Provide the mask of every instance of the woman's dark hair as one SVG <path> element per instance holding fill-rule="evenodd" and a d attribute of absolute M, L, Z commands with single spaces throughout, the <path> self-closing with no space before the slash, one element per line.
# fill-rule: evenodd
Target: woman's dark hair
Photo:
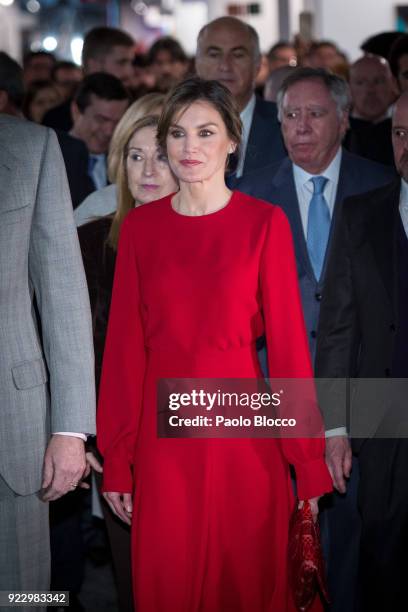
<path fill-rule="evenodd" d="M 28 88 L 25 94 L 22 106 L 22 111 L 24 116 L 29 120 L 33 120 L 30 108 L 38 93 L 45 89 L 54 89 L 59 97 L 59 95 L 54 82 L 50 80 L 38 80 L 32 82 Z"/>
<path fill-rule="evenodd" d="M 163 110 L 159 121 L 157 133 L 157 139 L 160 147 L 166 152 L 166 141 L 169 130 L 174 120 L 174 117 L 194 103 L 200 101 L 208 103 L 218 111 L 225 125 L 228 136 L 237 146 L 234 157 L 237 158 L 242 136 L 242 124 L 238 108 L 233 97 L 228 89 L 216 80 L 206 80 L 196 77 L 192 77 L 181 82 L 177 85 L 169 92 L 164 101 Z"/>

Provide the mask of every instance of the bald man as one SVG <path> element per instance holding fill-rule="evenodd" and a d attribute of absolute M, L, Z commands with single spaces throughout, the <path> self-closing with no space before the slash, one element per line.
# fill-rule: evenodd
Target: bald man
<path fill-rule="evenodd" d="M 197 37 L 196 70 L 200 78 L 217 80 L 227 87 L 235 98 L 243 124 L 243 138 L 236 170 L 236 179 L 249 172 L 283 159 L 286 155 L 277 118 L 277 110 L 275 104 L 255 96 L 255 80 L 260 68 L 261 58 L 258 35 L 254 28 L 234 17 L 221 17 L 204 26 Z"/>
<path fill-rule="evenodd" d="M 352 100 L 352 107 L 350 119 L 350 129 L 346 137 L 345 146 L 349 151 L 370 159 L 393 166 L 393 153 L 391 139 L 391 122 L 389 109 L 395 98 L 396 94 L 395 87 L 387 60 L 381 57 L 373 55 L 366 55 L 353 63 L 350 69 L 350 89 Z"/>
<path fill-rule="evenodd" d="M 349 426 L 353 451 L 357 453 L 360 468 L 359 507 L 362 520 L 359 579 L 362 590 L 362 612 L 401 612 L 407 610 L 405 585 L 408 572 L 408 558 L 406 551 L 408 528 L 408 448 L 406 407 L 408 366 L 408 92 L 397 100 L 392 121 L 392 138 L 395 162 L 399 177 L 384 187 L 345 200 L 333 240 L 333 246 L 327 268 L 325 289 L 321 304 L 317 346 L 316 377 L 323 378 L 383 379 L 370 381 L 369 385 L 356 380 L 352 385 L 350 414 L 337 409 L 331 398 L 327 404 L 321 403 L 327 429 L 332 429 Z M 344 491 L 351 464 L 351 449 L 345 428 L 344 435 L 336 435 L 326 441 L 326 457 L 336 488 Z M 393 391 L 402 386 L 402 412 Z M 377 402 L 386 379 L 387 395 Z M 393 397 L 392 405 L 386 402 L 389 397 Z"/>

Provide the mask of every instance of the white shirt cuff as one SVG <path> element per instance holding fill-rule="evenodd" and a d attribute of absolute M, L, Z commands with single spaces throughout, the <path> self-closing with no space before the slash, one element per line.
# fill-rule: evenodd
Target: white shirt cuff
<path fill-rule="evenodd" d="M 87 435 L 82 433 L 70 432 L 54 432 L 53 436 L 54 435 L 59 435 L 76 437 L 82 439 L 85 443 L 87 440 Z"/>
<path fill-rule="evenodd" d="M 339 427 L 325 431 L 325 437 L 328 438 L 338 436 L 346 436 L 348 435 L 346 427 Z"/>

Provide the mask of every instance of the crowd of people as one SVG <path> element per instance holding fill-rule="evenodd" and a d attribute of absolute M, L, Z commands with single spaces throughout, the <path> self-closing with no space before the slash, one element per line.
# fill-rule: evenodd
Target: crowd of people
<path fill-rule="evenodd" d="M 408 530 L 407 443 L 403 433 L 406 419 L 392 406 L 375 412 L 366 397 L 347 387 L 347 379 L 408 379 L 408 35 L 390 31 L 369 38 L 361 44 L 361 57 L 352 62 L 333 41 L 279 41 L 262 55 L 256 29 L 234 17 L 220 17 L 200 29 L 193 59 L 173 37 L 161 37 L 142 55 L 130 34 L 110 27 L 96 27 L 85 35 L 81 67 L 43 51 L 26 54 L 22 65 L 0 51 L 0 329 L 4 338 L 0 361 L 2 409 L 0 443 L 0 591 L 70 590 L 70 609 L 84 609 L 78 597 L 84 574 L 84 492 L 92 485 L 104 517 L 121 612 L 228 612 L 295 612 L 287 558 L 291 513 L 307 501 L 320 528 L 331 602 L 316 597 L 310 610 L 334 612 L 403 612 Z M 326 436 L 306 439 L 163 439 L 156 436 L 157 380 L 164 378 L 313 378 L 341 381 L 347 389 L 320 403 Z"/>

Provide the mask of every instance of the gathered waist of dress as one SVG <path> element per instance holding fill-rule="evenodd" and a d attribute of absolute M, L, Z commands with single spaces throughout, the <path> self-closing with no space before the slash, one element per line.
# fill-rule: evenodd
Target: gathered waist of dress
<path fill-rule="evenodd" d="M 179 346 L 173 348 L 169 347 L 157 348 L 146 347 L 147 365 L 148 369 L 154 369 L 160 376 L 168 378 L 221 378 L 258 377 L 262 376 L 257 356 L 256 341 L 246 345 L 226 348 L 207 346 L 197 346 L 189 350 L 184 349 Z"/>

